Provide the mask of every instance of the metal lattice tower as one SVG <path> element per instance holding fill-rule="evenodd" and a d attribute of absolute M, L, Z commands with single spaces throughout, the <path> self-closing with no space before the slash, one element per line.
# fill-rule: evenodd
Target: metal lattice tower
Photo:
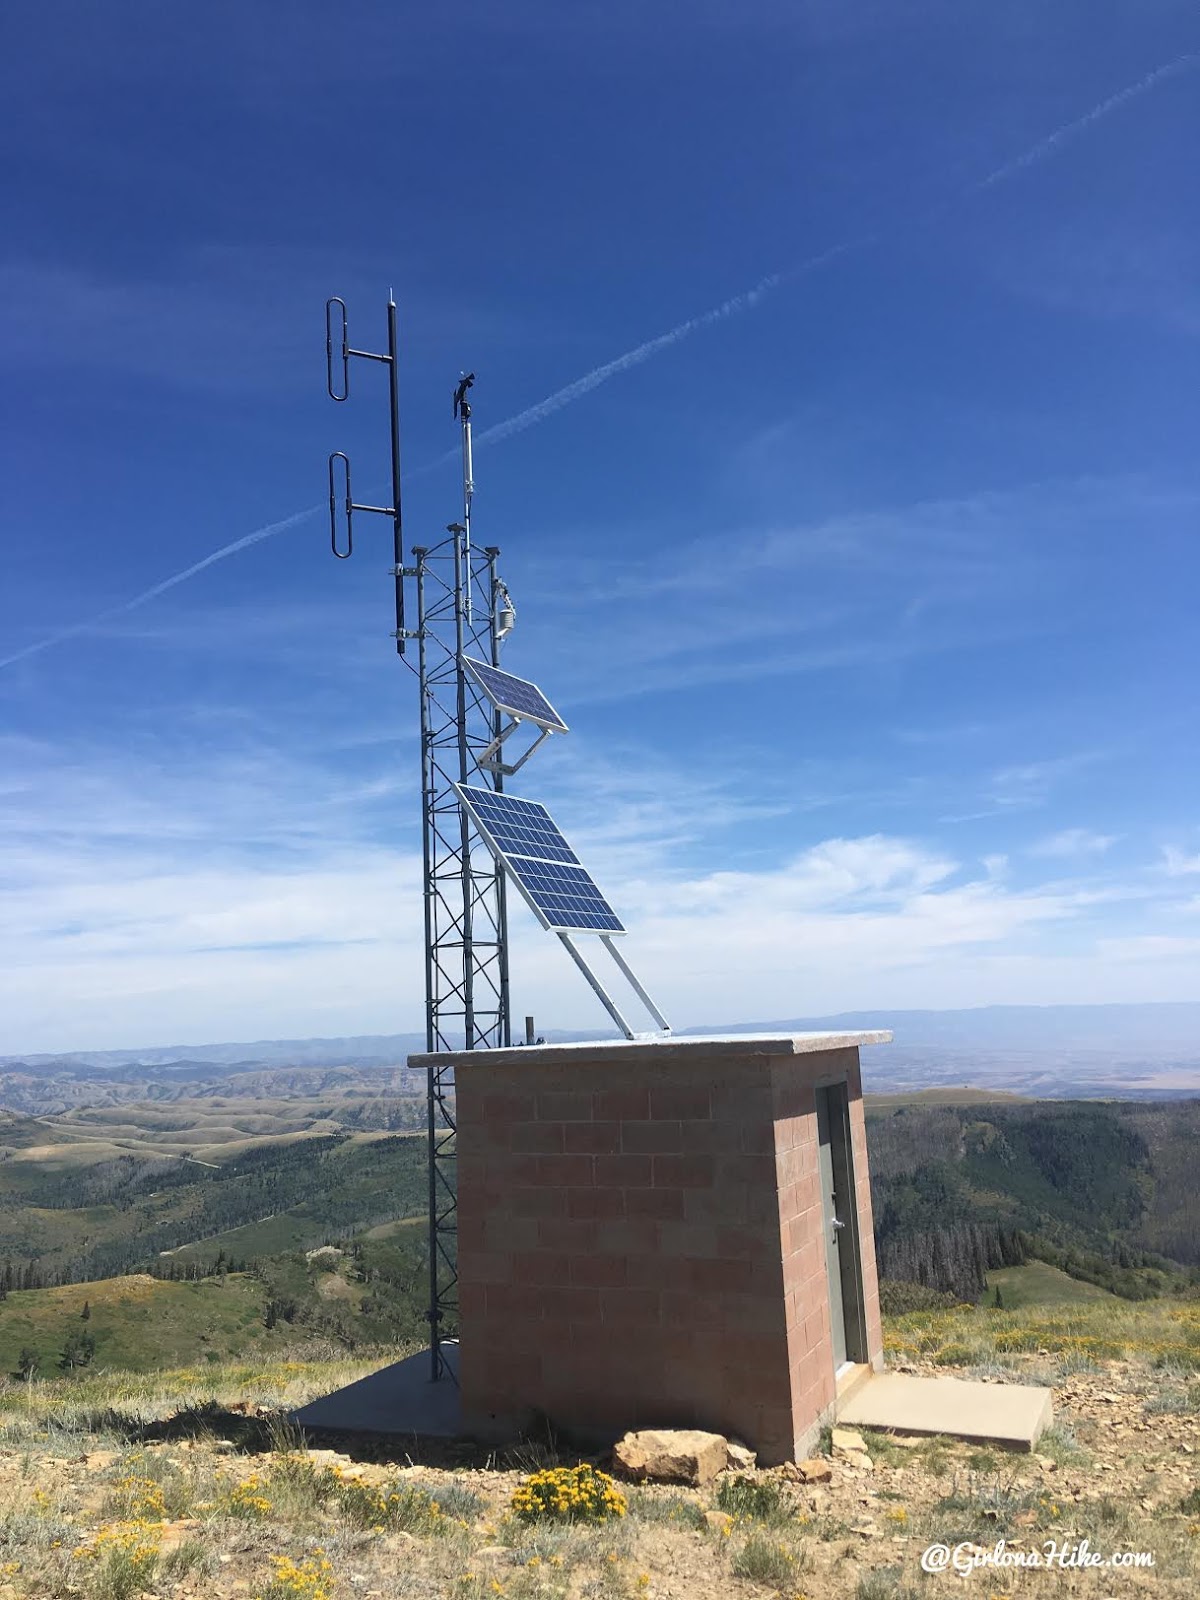
<path fill-rule="evenodd" d="M 462 432 L 462 513 L 436 544 L 413 546 L 409 566 L 404 562 L 401 500 L 397 321 L 395 301 L 388 299 L 386 354 L 350 347 L 345 302 L 335 297 L 326 302 L 327 388 L 333 400 L 349 398 L 351 359 L 381 363 L 387 368 L 390 406 L 391 505 L 360 504 L 352 498 L 350 459 L 339 450 L 328 457 L 331 546 L 339 560 L 352 555 L 354 514 L 386 515 L 393 523 L 396 649 L 419 683 L 424 897 L 426 1045 L 431 1054 L 511 1045 L 506 886 L 507 872 L 543 927 L 554 932 L 624 1036 L 635 1037 L 631 1026 L 574 940 L 579 933 L 596 935 L 660 1029 L 670 1032 L 665 1019 L 613 941 L 625 928 L 541 805 L 519 796 L 502 796 L 504 777 L 517 772 L 548 737 L 568 728 L 534 683 L 500 670 L 499 648 L 515 622 L 515 611 L 497 568 L 498 549 L 472 544 L 473 475 L 470 392 L 475 374 L 463 374 L 454 393 L 453 412 Z M 457 1317 L 455 1126 L 453 1067 L 428 1068 L 429 1310 L 432 1379 L 453 1375 L 442 1354 L 443 1324 Z M 541 730 L 521 754 L 506 762 L 509 738 L 521 727 Z M 416 627 L 406 627 L 406 598 L 415 597 Z"/>
<path fill-rule="evenodd" d="M 498 549 L 474 547 L 471 537 L 473 478 L 469 392 L 474 374 L 462 377 L 453 400 L 462 435 L 463 514 L 435 545 L 412 547 L 412 565 L 403 564 L 396 305 L 389 300 L 387 354 L 350 348 L 345 303 L 334 297 L 326 305 L 327 388 L 333 400 L 348 398 L 351 357 L 385 364 L 389 376 L 392 505 L 362 505 L 353 500 L 348 457 L 341 451 L 329 456 L 331 546 L 341 560 L 352 555 L 354 513 L 385 515 L 393 521 L 397 651 L 419 682 L 425 939 L 426 1045 L 430 1052 L 506 1046 L 511 1043 L 506 891 L 503 870 L 487 852 L 474 850 L 470 824 L 452 785 L 475 782 L 501 790 L 504 776 L 498 756 L 502 719 L 462 665 L 466 655 L 498 665 L 500 644 L 512 625 L 514 611 L 497 569 Z M 429 1308 L 432 1378 L 449 1374 L 441 1352 L 443 1324 L 457 1315 L 455 1132 L 452 1067 L 428 1069 L 429 1213 Z M 415 594 L 416 627 L 406 628 L 406 592 Z M 339 500 L 345 539 L 339 540 Z M 416 665 L 406 647 L 415 643 Z"/>

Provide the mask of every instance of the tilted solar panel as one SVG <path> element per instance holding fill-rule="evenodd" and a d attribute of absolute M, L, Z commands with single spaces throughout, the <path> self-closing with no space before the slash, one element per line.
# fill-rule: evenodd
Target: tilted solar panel
<path fill-rule="evenodd" d="M 553 930 L 624 934 L 625 928 L 542 804 L 492 790 L 457 784 L 456 791 L 486 844 L 515 882 L 528 903 L 545 927 Z"/>
<path fill-rule="evenodd" d="M 568 731 L 566 724 L 536 684 L 488 664 L 463 655 L 462 660 L 494 706 L 502 712 L 529 720 L 542 727 L 556 731 Z"/>
<path fill-rule="evenodd" d="M 543 806 L 536 802 L 490 789 L 455 785 L 489 840 L 501 854 L 578 864 L 579 860 Z"/>

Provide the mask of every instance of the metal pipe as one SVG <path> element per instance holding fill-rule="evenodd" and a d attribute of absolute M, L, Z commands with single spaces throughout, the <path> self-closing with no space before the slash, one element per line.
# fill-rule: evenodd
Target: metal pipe
<path fill-rule="evenodd" d="M 464 530 L 454 532 L 454 597 L 456 709 L 459 782 L 466 785 L 471 777 L 472 762 L 467 730 L 467 696 L 466 669 L 463 664 L 465 621 L 464 580 L 469 583 L 469 571 L 464 572 Z M 463 992 L 465 1049 L 475 1048 L 473 922 L 471 854 L 471 825 L 465 809 L 460 806 L 460 871 L 462 900 Z"/>
<path fill-rule="evenodd" d="M 438 1047 L 435 1035 L 435 1009 L 433 939 L 432 833 L 434 800 L 425 618 L 425 549 L 414 548 L 418 621 L 418 655 L 421 743 L 426 1014 L 426 1050 L 432 1052 Z M 438 1102 L 436 1069 L 432 1065 L 427 1068 L 427 1138 L 429 1306 L 431 1381 L 437 1381 L 440 1369 L 440 1334 L 438 1258 L 438 1210 L 436 1153 Z"/>
<path fill-rule="evenodd" d="M 464 548 L 464 558 L 467 577 L 467 584 L 465 616 L 468 626 L 472 620 L 471 569 L 471 520 L 473 493 L 473 470 L 471 424 L 471 407 L 464 397 L 461 406 L 462 428 L 463 502 Z"/>
<path fill-rule="evenodd" d="M 569 934 L 560 930 L 558 936 L 598 997 L 616 1023 L 626 1039 L 632 1040 L 635 1036 L 634 1032 L 570 938 Z"/>
<path fill-rule="evenodd" d="M 613 940 L 607 935 L 601 935 L 602 942 L 647 1009 L 665 1032 L 670 1033 L 671 1029 L 667 1021 L 620 952 Z"/>
<path fill-rule="evenodd" d="M 395 612 L 397 636 L 397 653 L 402 656 L 405 652 L 404 623 L 404 580 L 401 572 L 403 557 L 399 404 L 397 309 L 393 299 L 388 302 L 388 356 L 392 491 L 391 502 L 393 519 L 395 578 Z"/>
<path fill-rule="evenodd" d="M 502 1047 L 511 1047 L 510 977 L 507 929 L 507 876 L 494 859 L 492 864 L 495 875 L 498 931 L 499 937 L 498 962 L 499 977 L 500 1043 Z M 498 547 L 485 547 L 488 579 L 490 651 L 493 666 L 499 666 L 498 604 L 499 586 L 497 563 L 500 552 Z M 502 714 L 495 709 L 492 720 L 493 740 L 501 736 Z M 497 791 L 503 791 L 503 773 L 498 771 L 493 774 L 493 782 Z"/>

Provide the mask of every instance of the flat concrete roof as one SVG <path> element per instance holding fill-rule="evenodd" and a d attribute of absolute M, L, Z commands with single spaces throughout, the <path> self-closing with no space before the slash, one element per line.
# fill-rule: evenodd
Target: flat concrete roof
<path fill-rule="evenodd" d="M 887 1030 L 848 1032 L 751 1033 L 720 1035 L 648 1036 L 625 1040 L 578 1041 L 483 1050 L 420 1053 L 408 1056 L 408 1065 L 416 1068 L 465 1060 L 502 1066 L 568 1063 L 572 1057 L 643 1056 L 648 1060 L 665 1061 L 719 1057 L 723 1059 L 755 1059 L 822 1052 L 858 1046 L 891 1042 L 893 1035 Z"/>
<path fill-rule="evenodd" d="M 837 1409 L 837 1424 L 862 1426 L 899 1433 L 918 1435 L 942 1435 L 979 1443 L 988 1443 L 1029 1451 L 1052 1420 L 1052 1392 L 1050 1388 L 885 1372 L 869 1376 Z"/>

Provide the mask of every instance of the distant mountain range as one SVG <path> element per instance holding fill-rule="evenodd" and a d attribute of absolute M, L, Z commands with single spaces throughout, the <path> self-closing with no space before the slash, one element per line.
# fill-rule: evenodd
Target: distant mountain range
<path fill-rule="evenodd" d="M 866 1052 L 863 1069 L 869 1091 L 974 1083 L 1044 1097 L 1084 1096 L 1162 1098 L 1200 1093 L 1200 1002 L 1129 1005 L 999 1006 L 972 1009 L 852 1012 L 779 1021 L 724 1023 L 684 1030 L 684 1034 L 892 1029 L 894 1045 Z M 0 1056 L 0 1105 L 27 1100 L 27 1093 L 5 1092 L 52 1080 L 77 1087 L 67 1100 L 86 1099 L 86 1083 L 186 1087 L 272 1069 L 355 1069 L 368 1081 L 382 1068 L 393 1070 L 424 1047 L 424 1034 L 404 1034 L 155 1047 L 48 1055 Z M 551 1043 L 614 1036 L 610 1033 L 547 1031 Z"/>

